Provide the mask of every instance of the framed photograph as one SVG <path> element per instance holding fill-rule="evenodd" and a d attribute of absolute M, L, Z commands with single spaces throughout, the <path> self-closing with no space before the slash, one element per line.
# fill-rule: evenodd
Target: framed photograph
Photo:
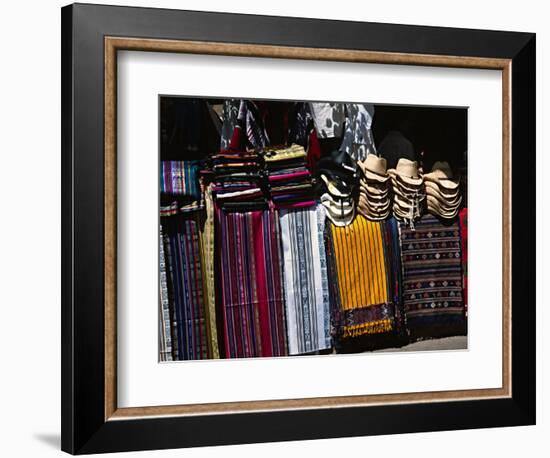
<path fill-rule="evenodd" d="M 535 34 L 525 33 L 76 4 L 62 8 L 62 450 L 77 454 L 535 424 Z"/>

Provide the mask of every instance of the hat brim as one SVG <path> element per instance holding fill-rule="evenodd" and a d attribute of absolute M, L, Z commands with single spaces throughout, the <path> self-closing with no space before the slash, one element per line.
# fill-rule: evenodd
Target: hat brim
<path fill-rule="evenodd" d="M 361 187 L 360 186 L 360 190 L 359 195 L 361 196 L 362 195 L 367 197 L 372 200 L 379 200 L 377 201 L 388 199 L 390 194 L 389 191 L 387 191 L 383 193 L 374 193 L 365 188 Z"/>
<path fill-rule="evenodd" d="M 366 198 L 362 197 L 360 197 L 358 203 L 359 204 L 363 204 L 376 211 L 385 210 L 383 209 L 389 208 L 389 207 L 391 203 L 390 199 L 388 199 L 382 202 L 373 202 Z"/>
<path fill-rule="evenodd" d="M 322 204 L 329 213 L 335 217 L 344 218 L 352 214 L 354 210 L 353 206 L 348 207 L 344 209 L 337 205 L 328 203 L 329 202 L 322 202 Z"/>
<path fill-rule="evenodd" d="M 331 221 L 331 223 L 338 227 L 343 227 L 348 225 L 352 223 L 355 216 L 355 211 L 353 211 L 351 215 L 342 218 L 337 215 L 333 215 L 328 208 L 325 213 L 327 218 Z"/>
<path fill-rule="evenodd" d="M 321 203 L 326 201 L 331 203 L 335 205 L 342 205 L 346 207 L 351 206 L 353 206 L 353 199 L 350 195 L 350 197 L 343 197 L 335 196 L 329 193 L 330 192 L 326 192 L 321 195 L 320 199 Z"/>
<path fill-rule="evenodd" d="M 372 221 L 381 221 L 386 219 L 390 216 L 391 212 L 391 210 L 389 210 L 385 213 L 381 214 L 372 213 L 370 210 L 359 207 L 357 209 L 357 213 L 369 220 Z"/>
<path fill-rule="evenodd" d="M 411 208 L 415 208 L 417 209 L 421 207 L 423 203 L 424 199 L 419 199 L 417 203 L 418 205 L 414 206 L 409 202 L 400 198 L 400 197 L 396 195 L 393 200 L 394 204 L 394 205 L 398 205 L 399 207 L 405 211 L 410 211 Z"/>
<path fill-rule="evenodd" d="M 426 189 L 430 188 L 431 189 L 435 192 L 436 192 L 442 195 L 446 199 L 450 199 L 454 198 L 458 195 L 460 191 L 458 187 L 454 189 L 450 189 L 439 186 L 438 183 L 434 182 L 435 181 L 426 180 L 424 184 Z"/>
<path fill-rule="evenodd" d="M 451 219 L 455 218 L 458 214 L 459 210 L 458 209 L 453 212 L 442 212 L 439 208 L 435 207 L 428 203 L 427 207 L 427 211 L 435 216 L 438 216 L 445 219 Z"/>
<path fill-rule="evenodd" d="M 362 169 L 364 175 L 366 179 L 380 183 L 386 183 L 390 178 L 390 176 L 386 174 L 387 175 L 381 175 L 375 172 L 373 172 L 367 169 Z"/>
<path fill-rule="evenodd" d="M 413 191 L 408 190 L 405 188 L 397 187 L 397 186 L 392 188 L 394 195 L 397 195 L 405 199 L 411 200 L 412 199 L 423 199 L 425 195 L 424 190 L 423 188 L 418 188 L 417 190 Z"/>
<path fill-rule="evenodd" d="M 342 185 L 341 182 L 334 181 L 329 179 L 325 174 L 321 174 L 321 178 L 325 184 L 329 193 L 335 196 L 340 197 L 351 197 L 351 189 L 343 189 L 350 187 L 346 184 Z"/>
<path fill-rule="evenodd" d="M 462 201 L 462 197 L 458 194 L 454 197 L 450 199 L 441 194 L 436 192 L 430 188 L 426 188 L 426 193 L 427 197 L 430 197 L 436 200 L 440 205 L 450 207 L 454 207 L 455 205 L 459 205 Z"/>
<path fill-rule="evenodd" d="M 434 183 L 440 187 L 448 190 L 453 191 L 458 188 L 460 183 L 458 179 L 453 179 L 436 177 L 435 175 L 431 174 L 427 174 L 423 176 L 425 180 Z"/>
<path fill-rule="evenodd" d="M 391 180 L 391 185 L 393 190 L 395 191 L 396 189 L 402 192 L 402 193 L 406 193 L 413 194 L 421 192 L 423 190 L 423 186 L 421 185 L 417 186 L 413 186 L 405 183 L 399 180 L 398 178 L 392 177 Z"/>
<path fill-rule="evenodd" d="M 414 178 L 403 175 L 398 173 L 396 169 L 388 169 L 388 173 L 391 177 L 401 181 L 404 183 L 413 187 L 418 187 L 422 185 L 423 181 L 423 177 Z"/>
<path fill-rule="evenodd" d="M 437 208 L 442 212 L 445 213 L 449 213 L 454 212 L 458 209 L 460 208 L 462 202 L 461 198 L 456 204 L 450 205 L 442 204 L 442 203 L 432 196 L 427 196 L 427 204 Z"/>

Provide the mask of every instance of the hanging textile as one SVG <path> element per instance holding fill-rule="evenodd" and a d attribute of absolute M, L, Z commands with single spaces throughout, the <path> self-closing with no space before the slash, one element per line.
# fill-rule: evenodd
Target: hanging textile
<path fill-rule="evenodd" d="M 166 226 L 164 223 L 160 225 L 162 229 L 162 237 L 164 261 L 166 275 L 167 289 L 169 308 L 171 338 L 172 360 L 179 360 L 178 335 L 178 325 L 175 305 L 174 288 L 175 279 L 173 265 L 174 267 L 174 259 L 172 255 L 172 247 L 170 241 L 170 237 L 166 232 Z"/>
<path fill-rule="evenodd" d="M 401 252 L 403 271 L 403 298 L 407 324 L 412 339 L 466 334 L 462 292 L 461 242 L 459 224 L 456 220 L 451 224 L 444 224 L 434 216 L 426 214 L 416 222 L 413 230 L 406 223 L 400 223 Z"/>
<path fill-rule="evenodd" d="M 241 100 L 237 120 L 237 124 L 233 130 L 232 136 L 229 142 L 229 148 L 233 149 L 260 148 L 267 146 L 270 142 L 267 131 L 266 131 L 260 111 L 257 105 L 254 101 L 246 100 Z"/>
<path fill-rule="evenodd" d="M 376 153 L 374 142 L 371 130 L 372 122 L 374 114 L 374 105 L 370 104 L 353 104 L 349 103 L 345 105 L 346 115 L 344 133 L 340 150 L 345 152 L 351 156 L 354 160 L 364 161 L 369 153 Z"/>
<path fill-rule="evenodd" d="M 287 326 L 289 354 L 308 353 L 329 348 L 331 344 L 330 335 L 330 319 L 327 275 L 323 236 L 325 221 L 322 207 L 315 208 L 284 210 L 280 210 L 280 220 L 283 252 Z"/>
<path fill-rule="evenodd" d="M 160 224 L 159 254 L 160 272 L 160 277 L 159 326 L 159 335 L 160 357 L 160 361 L 172 361 L 173 357 L 172 348 L 171 323 L 170 302 L 169 297 L 168 286 L 164 248 L 164 240 L 162 228 Z"/>
<path fill-rule="evenodd" d="M 231 139 L 233 135 L 234 130 L 237 125 L 237 120 L 239 112 L 240 100 L 236 99 L 225 99 L 223 106 L 223 121 L 221 133 L 220 144 L 220 150 L 224 150 L 229 148 Z"/>
<path fill-rule="evenodd" d="M 343 338 L 387 332 L 394 330 L 394 305 L 391 301 L 388 285 L 388 278 L 382 231 L 383 223 L 370 221 L 358 215 L 350 225 L 342 227 L 331 225 L 331 232 L 332 250 L 334 257 L 339 287 L 339 301 L 340 309 L 336 320 L 340 328 L 337 332 Z"/>
<path fill-rule="evenodd" d="M 216 207 L 220 253 L 219 274 L 220 278 L 224 327 L 225 356 L 229 358 L 265 356 L 283 356 L 287 354 L 286 335 L 284 311 L 284 293 L 282 279 L 280 245 L 280 235 L 277 214 L 272 209 L 240 212 L 229 212 Z"/>
<path fill-rule="evenodd" d="M 210 358 L 205 315 L 205 300 L 203 290 L 203 272 L 200 245 L 200 238 L 201 212 L 196 212 L 166 218 L 163 227 L 166 232 L 166 260 L 170 267 L 171 286 L 173 291 L 178 351 L 176 360 L 190 360 Z"/>
<path fill-rule="evenodd" d="M 212 199 L 212 184 L 206 188 L 204 195 L 206 214 L 200 235 L 201 258 L 203 269 L 204 291 L 204 299 L 207 324 L 206 328 L 208 336 L 209 352 L 212 358 L 216 359 L 220 357 L 217 332 L 216 310 L 215 287 L 215 243 L 214 220 L 214 205 Z"/>
<path fill-rule="evenodd" d="M 399 235 L 399 221 L 393 216 L 381 223 L 381 227 L 387 271 L 389 300 L 394 306 L 394 318 L 395 330 L 400 337 L 404 337 L 406 333 L 405 320 L 405 315 L 403 307 L 402 294 L 402 276 L 401 255 Z"/>
<path fill-rule="evenodd" d="M 201 195 L 199 185 L 198 176 L 202 162 L 197 160 L 189 161 L 161 161 L 160 172 L 160 192 L 165 193 L 188 196 L 200 201 Z"/>
<path fill-rule="evenodd" d="M 467 257 L 468 249 L 468 245 L 467 241 L 468 235 L 468 208 L 463 208 L 459 213 L 459 219 L 461 239 L 461 255 L 462 269 L 463 291 L 463 296 L 465 312 L 465 316 L 467 316 L 468 308 L 468 292 L 467 287 L 468 267 L 467 269 L 468 263 Z"/>
<path fill-rule="evenodd" d="M 328 138 L 341 137 L 342 135 L 345 119 L 345 106 L 343 103 L 323 102 L 313 102 L 309 104 L 318 138 Z"/>

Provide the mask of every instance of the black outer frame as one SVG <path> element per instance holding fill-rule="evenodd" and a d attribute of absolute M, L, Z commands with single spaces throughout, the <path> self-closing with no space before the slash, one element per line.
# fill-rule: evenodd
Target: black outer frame
<path fill-rule="evenodd" d="M 233 14 L 79 4 L 62 7 L 62 388 L 62 450 L 74 454 L 339 437 L 535 424 L 536 369 L 535 304 L 535 198 L 535 34 L 523 33 Z M 512 397 L 508 399 L 443 402 L 287 411 L 105 421 L 104 412 L 104 51 L 104 36 L 112 36 L 240 43 L 512 59 L 512 185 L 511 196 L 512 240 Z"/>

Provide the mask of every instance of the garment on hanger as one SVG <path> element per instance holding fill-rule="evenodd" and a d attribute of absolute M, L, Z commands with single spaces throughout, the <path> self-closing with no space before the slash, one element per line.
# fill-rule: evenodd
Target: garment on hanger
<path fill-rule="evenodd" d="M 345 119 L 345 109 L 343 103 L 323 102 L 310 102 L 309 104 L 318 138 L 322 139 L 338 137 L 336 138 L 342 137 Z"/>
<path fill-rule="evenodd" d="M 353 159 L 363 161 L 367 158 L 367 154 L 376 152 L 374 141 L 371 130 L 374 113 L 374 105 L 370 104 L 357 104 L 345 103 L 345 117 L 344 132 L 340 151 L 344 151 L 352 157 Z"/>
<path fill-rule="evenodd" d="M 240 100 L 236 99 L 226 99 L 223 104 L 223 108 L 222 115 L 223 119 L 220 142 L 220 150 L 224 150 L 229 148 L 231 139 L 233 135 L 234 130 L 237 125 L 238 116 L 239 114 Z"/>

